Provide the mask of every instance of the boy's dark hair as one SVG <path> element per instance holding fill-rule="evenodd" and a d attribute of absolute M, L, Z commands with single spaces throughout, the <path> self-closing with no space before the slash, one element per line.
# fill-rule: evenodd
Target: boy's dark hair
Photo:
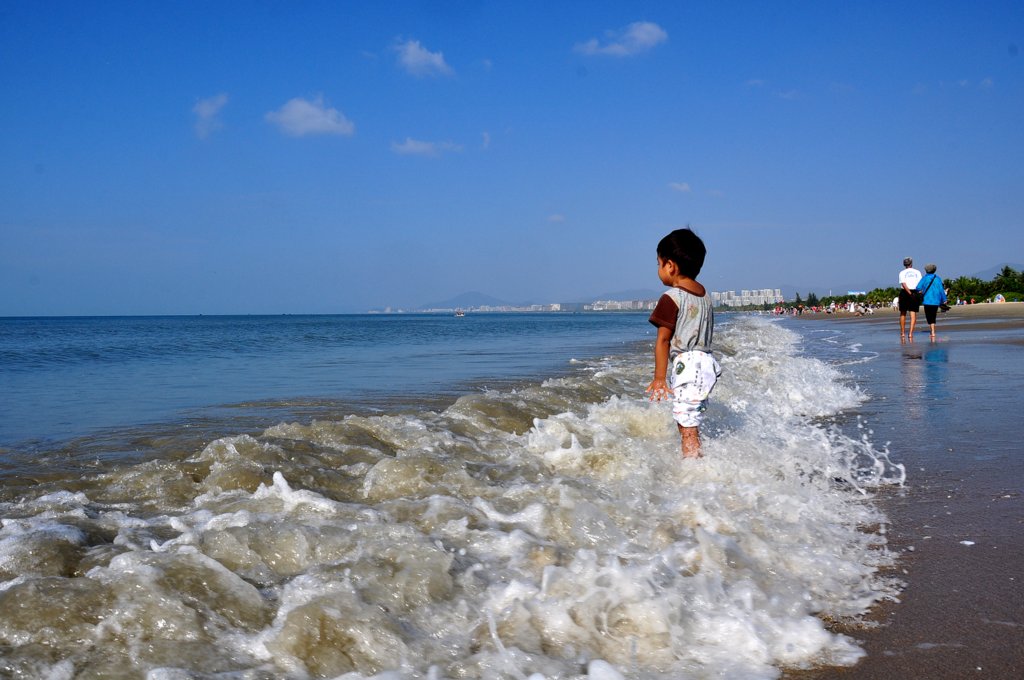
<path fill-rule="evenodd" d="M 680 274 L 694 280 L 701 270 L 706 256 L 706 249 L 702 241 L 689 227 L 675 230 L 662 239 L 657 246 L 657 255 L 664 260 L 669 260 L 675 263 L 679 269 Z"/>

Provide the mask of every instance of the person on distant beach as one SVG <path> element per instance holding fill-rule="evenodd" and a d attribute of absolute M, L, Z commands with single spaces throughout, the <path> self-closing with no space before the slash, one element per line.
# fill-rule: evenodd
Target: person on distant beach
<path fill-rule="evenodd" d="M 900 287 L 898 302 L 901 342 L 908 340 L 912 341 L 918 312 L 920 307 L 920 303 L 914 291 L 922 276 L 921 272 L 912 267 L 913 262 L 912 258 L 908 257 L 903 260 L 904 269 L 899 273 L 899 280 Z M 909 334 L 907 332 L 906 316 L 910 315 Z"/>
<path fill-rule="evenodd" d="M 936 338 L 936 323 L 937 311 L 941 305 L 945 305 L 947 301 L 947 296 L 945 292 L 942 280 L 935 273 L 937 269 L 936 265 L 930 263 L 925 266 L 926 275 L 917 283 L 916 290 L 921 291 L 923 296 L 923 305 L 927 322 L 930 329 L 930 336 L 933 342 Z"/>
<path fill-rule="evenodd" d="M 918 289 L 922 294 L 923 299 L 922 303 L 925 307 L 925 319 L 928 323 L 928 327 L 932 334 L 932 341 L 935 342 L 935 318 L 939 310 L 939 306 L 946 303 L 946 292 L 941 280 L 934 273 L 938 267 L 930 263 L 925 265 L 925 278 L 918 282 Z"/>
<path fill-rule="evenodd" d="M 670 287 L 661 297 L 648 320 L 658 328 L 654 351 L 655 367 L 654 378 L 647 388 L 651 401 L 673 398 L 673 417 L 680 433 L 683 458 L 701 458 L 699 429 L 709 396 L 722 370 L 711 354 L 714 321 L 712 302 L 703 285 L 696 280 L 705 260 L 706 249 L 700 238 L 689 228 L 675 230 L 663 238 L 657 246 L 658 275 L 663 284 Z"/>

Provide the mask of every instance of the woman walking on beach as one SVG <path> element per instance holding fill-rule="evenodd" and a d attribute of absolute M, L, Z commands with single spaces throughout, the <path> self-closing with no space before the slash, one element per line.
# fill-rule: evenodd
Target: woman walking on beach
<path fill-rule="evenodd" d="M 925 266 L 926 275 L 918 282 L 916 289 L 923 292 L 923 304 L 927 323 L 930 329 L 930 337 L 933 342 L 936 338 L 936 318 L 939 307 L 946 304 L 947 300 L 943 282 L 935 273 L 937 269 L 936 265 L 930 263 Z"/>
<path fill-rule="evenodd" d="M 900 331 L 901 335 L 901 342 L 912 340 L 920 304 L 915 292 L 915 288 L 922 278 L 921 271 L 912 268 L 913 259 L 908 257 L 903 260 L 904 269 L 900 272 L 898 280 L 900 285 L 898 301 Z M 910 316 L 909 337 L 907 334 L 906 319 L 908 312 Z"/>

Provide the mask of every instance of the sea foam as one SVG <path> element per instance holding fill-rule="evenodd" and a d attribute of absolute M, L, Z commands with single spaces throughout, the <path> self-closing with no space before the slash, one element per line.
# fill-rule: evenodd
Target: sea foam
<path fill-rule="evenodd" d="M 829 631 L 825 619 L 854 620 L 899 589 L 887 572 L 896 558 L 885 546 L 886 517 L 871 499 L 874 488 L 903 483 L 904 471 L 844 417 L 866 397 L 833 366 L 800 354 L 800 337 L 775 322 L 741 316 L 722 326 L 715 339 L 724 372 L 702 426 L 704 459 L 684 462 L 667 404 L 649 402 L 643 392 L 652 363 L 646 352 L 577 363 L 571 375 L 512 390 L 469 393 L 444 410 L 281 423 L 260 434 L 224 437 L 187 456 L 132 465 L 76 482 L 72 491 L 0 504 L 0 642 L 9 652 L 0 667 L 15 678 L 130 673 L 153 678 L 593 678 L 777 678 L 780 668 L 852 664 L 863 654 L 854 639 Z M 32 560 L 39 549 L 59 560 Z"/>

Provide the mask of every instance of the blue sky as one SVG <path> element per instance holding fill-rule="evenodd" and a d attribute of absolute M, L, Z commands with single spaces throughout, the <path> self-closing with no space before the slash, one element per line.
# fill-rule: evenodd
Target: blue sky
<path fill-rule="evenodd" d="M 904 256 L 938 263 L 940 275 L 969 274 L 1024 258 L 1024 10 L 1020 2 L 29 2 L 6 0 L 0 14 L 0 315 L 345 312 L 385 306 L 416 306 L 475 290 L 508 301 L 572 301 L 624 289 L 658 289 L 654 250 L 660 236 L 688 223 L 704 238 L 710 255 L 700 278 L 711 290 L 790 286 L 820 294 L 892 284 Z"/>

